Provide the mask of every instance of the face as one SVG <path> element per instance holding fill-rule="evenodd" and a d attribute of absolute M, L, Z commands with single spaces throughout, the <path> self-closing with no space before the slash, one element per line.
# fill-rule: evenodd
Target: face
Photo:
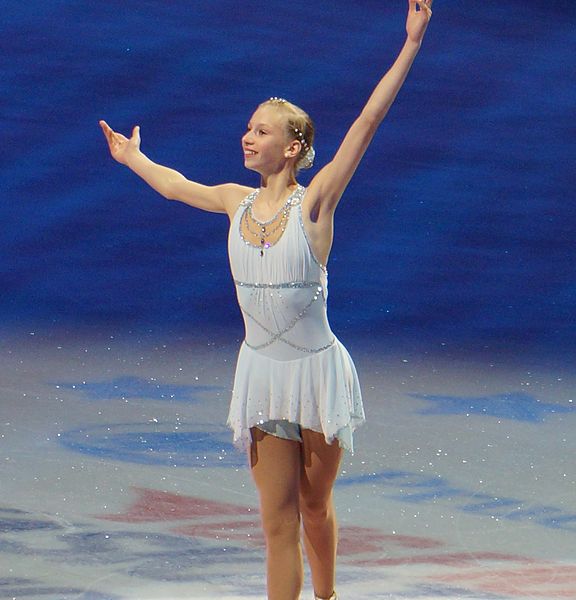
<path fill-rule="evenodd" d="M 287 136 L 284 119 L 280 111 L 273 107 L 264 105 L 258 108 L 249 121 L 246 132 L 242 138 L 245 166 L 258 172 L 268 172 L 281 169 L 286 162 L 287 156 L 291 143 Z"/>

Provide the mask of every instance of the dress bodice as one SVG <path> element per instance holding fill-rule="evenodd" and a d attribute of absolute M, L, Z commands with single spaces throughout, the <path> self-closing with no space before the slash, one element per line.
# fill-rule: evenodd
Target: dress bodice
<path fill-rule="evenodd" d="M 239 206 L 231 222 L 228 244 L 230 264 L 246 329 L 246 345 L 277 360 L 290 360 L 327 349 L 335 341 L 326 317 L 327 283 L 327 270 L 314 256 L 307 237 L 302 217 L 302 203 L 306 190 L 299 185 L 287 201 L 288 214 L 283 232 L 273 244 L 264 246 L 245 239 L 242 230 L 242 220 L 258 195 L 259 189 L 248 195 Z"/>

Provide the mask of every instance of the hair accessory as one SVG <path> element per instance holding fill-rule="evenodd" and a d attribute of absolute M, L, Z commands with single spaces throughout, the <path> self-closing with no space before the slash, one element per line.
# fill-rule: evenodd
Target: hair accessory
<path fill-rule="evenodd" d="M 312 167 L 314 162 L 315 156 L 315 151 L 313 147 L 309 145 L 305 138 L 304 134 L 298 127 L 292 127 L 293 130 L 296 137 L 306 151 L 304 155 L 299 160 L 296 166 L 300 169 L 308 169 Z"/>
<path fill-rule="evenodd" d="M 280 104 L 284 104 L 288 101 L 286 99 L 279 97 L 274 96 L 274 97 L 269 98 L 269 102 Z"/>
<path fill-rule="evenodd" d="M 292 128 L 296 136 L 304 148 L 309 149 L 309 145 L 306 140 L 302 131 L 295 127 Z"/>
<path fill-rule="evenodd" d="M 313 147 L 309 147 L 305 155 L 298 161 L 297 166 L 300 169 L 308 169 L 312 167 L 314 163 L 315 155 L 315 151 Z"/>

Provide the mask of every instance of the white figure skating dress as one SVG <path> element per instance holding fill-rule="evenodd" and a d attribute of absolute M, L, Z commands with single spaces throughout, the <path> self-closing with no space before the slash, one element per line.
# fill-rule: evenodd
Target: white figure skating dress
<path fill-rule="evenodd" d="M 239 352 L 228 422 L 234 433 L 234 444 L 246 448 L 251 442 L 250 428 L 271 420 L 286 420 L 312 430 L 323 433 L 328 444 L 337 438 L 342 448 L 353 451 L 353 430 L 365 420 L 358 378 L 353 362 L 343 345 L 336 339 L 329 326 L 326 311 L 327 289 L 327 270 L 314 258 L 304 229 L 301 206 L 306 189 L 299 185 L 289 198 L 285 207 L 284 231 L 273 245 L 256 245 L 243 236 L 242 222 L 260 190 L 254 191 L 243 200 L 231 222 L 228 243 L 230 263 L 247 334 Z"/>

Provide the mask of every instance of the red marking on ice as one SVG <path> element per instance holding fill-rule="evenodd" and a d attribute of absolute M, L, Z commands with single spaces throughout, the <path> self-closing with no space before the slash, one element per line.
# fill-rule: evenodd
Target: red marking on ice
<path fill-rule="evenodd" d="M 264 538 L 260 528 L 260 521 L 220 521 L 213 523 L 206 523 L 189 525 L 173 530 L 176 533 L 192 537 L 199 537 L 211 539 L 240 540 L 249 543 L 250 545 L 260 547 L 264 545 Z"/>
<path fill-rule="evenodd" d="M 138 496 L 125 513 L 113 515 L 102 515 L 100 518 L 112 521 L 131 523 L 195 519 L 193 518 L 225 515 L 254 515 L 253 510 L 248 507 L 209 500 L 197 497 L 184 496 L 172 493 L 142 488 L 133 488 Z"/>
<path fill-rule="evenodd" d="M 339 554 L 344 555 L 360 554 L 374 552 L 382 552 L 384 548 L 391 546 L 410 549 L 429 549 L 443 546 L 442 543 L 432 539 L 412 536 L 396 535 L 385 534 L 375 529 L 359 527 L 348 527 L 344 526 L 339 529 Z"/>
<path fill-rule="evenodd" d="M 530 567 L 520 567 L 516 569 L 485 570 L 471 571 L 432 577 L 431 579 L 437 582 L 460 585 L 464 584 L 468 587 L 481 592 L 504 594 L 514 597 L 530 595 L 530 597 L 535 597 L 551 599 L 558 598 L 576 598 L 576 566 L 568 565 L 541 564 Z"/>
<path fill-rule="evenodd" d="M 351 556 L 361 554 L 385 553 L 391 547 L 411 549 L 430 548 L 443 546 L 440 542 L 431 539 L 408 536 L 398 536 L 382 534 L 376 530 L 358 527 L 342 527 L 339 532 L 338 555 L 343 556 Z M 197 524 L 186 525 L 173 530 L 176 533 L 192 537 L 199 537 L 211 539 L 239 540 L 247 542 L 253 546 L 264 546 L 265 541 L 258 520 L 220 521 L 214 522 L 205 522 Z"/>
<path fill-rule="evenodd" d="M 504 594 L 513 597 L 527 595 L 551 599 L 576 598 L 576 566 L 547 563 L 521 556 L 494 552 L 464 552 L 450 553 L 440 551 L 446 544 L 430 538 L 391 535 L 372 528 L 343 526 L 340 530 L 339 554 L 347 564 L 362 567 L 394 567 L 404 565 L 427 565 L 442 566 L 453 570 L 442 576 L 429 576 L 430 581 L 450 585 L 456 585 L 468 590 L 486 593 Z M 265 544 L 259 525 L 258 511 L 254 508 L 149 489 L 135 488 L 137 497 L 124 513 L 99 517 L 108 520 L 129 523 L 183 521 L 188 519 L 189 523 L 171 531 L 183 535 L 259 547 Z M 495 563 L 517 563 L 506 569 L 496 569 Z"/>

